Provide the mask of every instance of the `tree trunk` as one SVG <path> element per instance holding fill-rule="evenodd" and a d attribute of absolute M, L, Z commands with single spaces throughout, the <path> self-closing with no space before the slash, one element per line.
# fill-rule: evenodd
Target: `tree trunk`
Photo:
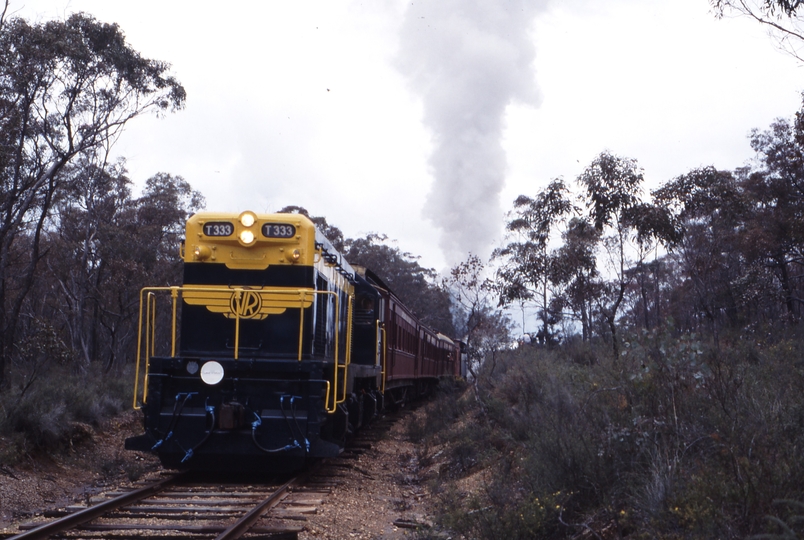
<path fill-rule="evenodd" d="M 645 330 L 650 330 L 649 306 L 646 285 L 645 266 L 641 262 L 639 266 L 640 276 L 640 293 L 642 302 L 643 316 L 643 322 Z"/>
<path fill-rule="evenodd" d="M 616 311 L 610 315 L 606 315 L 606 319 L 609 326 L 612 337 L 613 355 L 615 362 L 619 360 L 619 347 L 617 331 L 615 317 Z"/>
<path fill-rule="evenodd" d="M 788 316 L 791 321 L 797 321 L 798 319 L 796 307 L 793 296 L 792 286 L 790 280 L 788 266 L 785 256 L 782 254 L 776 258 L 781 274 L 781 282 L 784 294 L 786 308 Z"/>

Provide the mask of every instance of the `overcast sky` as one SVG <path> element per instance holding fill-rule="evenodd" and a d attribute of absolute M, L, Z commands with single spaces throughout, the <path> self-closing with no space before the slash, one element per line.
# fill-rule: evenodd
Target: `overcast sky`
<path fill-rule="evenodd" d="M 440 270 L 464 258 L 468 250 L 486 256 L 502 232 L 502 217 L 518 194 L 533 195 L 556 176 L 571 181 L 603 150 L 640 161 L 651 189 L 700 165 L 734 169 L 753 157 L 746 136 L 752 128 L 766 128 L 777 117 L 791 117 L 800 106 L 803 72 L 793 59 L 778 51 L 760 26 L 744 18 L 714 19 L 707 0 L 458 0 L 286 1 L 216 2 L 165 0 L 11 0 L 11 11 L 30 20 L 60 19 L 80 10 L 121 26 L 131 46 L 147 57 L 167 61 L 188 92 L 186 109 L 162 119 L 140 117 L 131 122 L 115 150 L 126 159 L 131 178 L 138 184 L 159 171 L 182 176 L 206 196 L 208 210 L 270 212 L 293 203 L 325 217 L 351 237 L 377 231 L 397 240 L 399 247 L 422 257 L 421 264 Z"/>

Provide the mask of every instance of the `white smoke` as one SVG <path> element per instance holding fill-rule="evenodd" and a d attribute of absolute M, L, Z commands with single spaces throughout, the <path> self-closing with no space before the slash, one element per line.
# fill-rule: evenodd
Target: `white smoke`
<path fill-rule="evenodd" d="M 400 71 L 407 77 L 414 92 L 421 96 L 424 108 L 424 123 L 433 133 L 434 149 L 430 162 L 435 180 L 423 211 L 442 231 L 440 245 L 449 264 L 454 265 L 471 252 L 485 258 L 499 233 L 502 222 L 500 192 L 504 185 L 507 163 L 502 144 L 506 106 L 514 100 L 537 106 L 540 100 L 532 65 L 535 57 L 535 49 L 530 31 L 536 13 L 546 4 L 547 0 L 434 0 L 409 4 L 401 29 L 398 64 Z"/>

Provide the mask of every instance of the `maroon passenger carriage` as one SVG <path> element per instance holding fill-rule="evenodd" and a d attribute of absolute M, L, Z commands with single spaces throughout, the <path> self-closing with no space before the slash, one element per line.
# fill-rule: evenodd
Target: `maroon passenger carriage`
<path fill-rule="evenodd" d="M 442 377 L 461 376 L 459 344 L 442 334 L 436 332 L 421 323 L 414 313 L 410 311 L 379 277 L 368 269 L 356 267 L 360 275 L 372 286 L 378 297 L 377 313 L 379 324 L 383 331 L 384 371 L 383 390 L 386 397 L 397 403 L 429 393 Z"/>

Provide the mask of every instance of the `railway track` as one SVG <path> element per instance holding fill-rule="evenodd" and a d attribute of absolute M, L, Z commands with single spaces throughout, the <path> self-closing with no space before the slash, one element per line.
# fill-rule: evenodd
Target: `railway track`
<path fill-rule="evenodd" d="M 376 420 L 353 439 L 339 457 L 320 460 L 298 477 L 283 480 L 245 478 L 241 475 L 226 478 L 185 474 L 172 475 L 146 485 L 134 485 L 106 492 L 87 499 L 85 504 L 44 512 L 37 520 L 17 525 L 15 531 L 0 531 L 0 539 L 42 539 L 46 538 L 81 539 L 113 538 L 123 540 L 155 537 L 174 539 L 227 539 L 231 538 L 296 539 L 305 526 L 309 516 L 318 513 L 328 496 L 337 493 L 337 487 L 354 472 L 362 477 L 372 476 L 361 467 L 360 459 L 374 447 L 377 441 L 384 439 L 391 427 L 401 415 L 395 414 Z M 399 528 L 407 525 L 394 522 Z"/>
<path fill-rule="evenodd" d="M 335 484 L 330 478 L 318 476 L 314 469 L 300 476 L 279 481 L 221 483 L 182 475 L 176 475 L 136 489 L 106 493 L 91 500 L 88 506 L 74 506 L 44 514 L 52 521 L 27 523 L 18 526 L 20 533 L 6 538 L 25 540 L 53 538 L 76 539 L 112 538 L 119 539 L 164 538 L 187 539 L 232 539 L 239 538 L 282 539 L 295 539 L 301 530 L 305 514 L 315 512 L 326 494 L 330 493 Z"/>

